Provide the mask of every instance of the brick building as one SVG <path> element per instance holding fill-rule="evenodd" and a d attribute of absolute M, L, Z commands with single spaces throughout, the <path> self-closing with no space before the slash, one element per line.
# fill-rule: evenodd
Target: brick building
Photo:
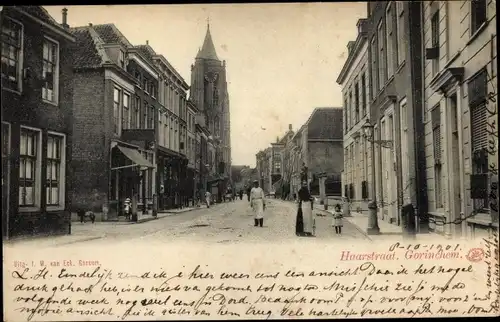
<path fill-rule="evenodd" d="M 491 237 L 491 232 L 498 229 L 498 131 L 497 126 L 498 116 L 496 99 L 497 93 L 496 1 L 476 0 L 474 1 L 425 1 L 421 3 L 424 23 L 422 27 L 425 55 L 424 59 L 425 109 L 424 115 L 425 127 L 425 160 L 428 182 L 427 186 L 429 215 L 432 219 L 429 225 L 434 232 L 450 237 Z M 468 217 L 461 225 L 434 225 L 435 221 L 451 222 L 463 217 Z"/>
<path fill-rule="evenodd" d="M 4 237 L 44 233 L 59 234 L 69 234 L 71 225 L 69 212 L 71 205 L 71 187 L 73 183 L 71 167 L 72 148 L 73 76 L 71 52 L 75 39 L 67 30 L 67 11 L 63 11 L 63 26 L 59 25 L 41 6 L 6 6 L 0 13 L 2 40 L 2 63 L 1 67 L 2 89 L 2 231 Z"/>
<path fill-rule="evenodd" d="M 368 2 L 368 29 L 369 77 L 370 123 L 374 126 L 375 154 L 376 196 L 380 219 L 401 226 L 400 208 L 405 204 L 412 203 L 420 216 L 422 222 L 426 222 L 427 204 L 425 169 L 423 125 L 422 118 L 422 78 L 421 13 L 420 2 L 404 1 L 381 1 L 377 2 Z"/>
<path fill-rule="evenodd" d="M 325 177 L 326 193 L 333 195 L 340 195 L 341 174 L 343 169 L 343 139 L 342 126 L 343 108 L 338 108 L 325 107 L 321 108 L 315 108 L 311 115 L 301 130 L 301 150 L 302 161 L 308 168 L 308 177 L 311 193 L 316 194 L 320 194 L 320 177 Z"/>
<path fill-rule="evenodd" d="M 76 46 L 73 56 L 75 79 L 75 90 L 73 99 L 74 109 L 74 133 L 72 170 L 77 183 L 73 187 L 73 209 L 92 210 L 98 214 L 107 214 L 107 219 L 117 218 L 123 211 L 122 203 L 125 198 L 140 199 L 149 204 L 154 185 L 154 148 L 151 144 L 151 138 L 154 144 L 154 118 L 156 113 L 149 105 L 152 96 L 137 90 L 145 85 L 151 90 L 152 84 L 157 84 L 158 77 L 147 65 L 137 52 L 132 51 L 133 47 L 113 24 L 93 26 L 70 28 L 76 39 Z M 145 84 L 144 77 L 139 85 L 136 75 L 127 72 L 128 61 L 135 61 L 129 66 L 140 65 L 141 78 L 147 75 L 149 83 Z M 138 211 L 151 211 L 143 206 Z M 130 50 L 132 57 L 126 57 Z"/>
<path fill-rule="evenodd" d="M 369 196 L 369 191 L 372 187 L 373 182 L 372 177 L 371 148 L 371 144 L 361 132 L 364 124 L 370 120 L 369 90 L 368 82 L 370 77 L 368 62 L 367 19 L 359 19 L 357 23 L 358 34 L 355 41 L 350 41 L 347 46 L 348 50 L 348 57 L 337 79 L 337 83 L 342 86 L 344 102 L 344 113 L 343 117 L 344 121 L 343 139 L 344 149 L 344 167 L 342 181 L 345 196 L 349 197 L 355 208 L 359 207 L 366 208 Z"/>

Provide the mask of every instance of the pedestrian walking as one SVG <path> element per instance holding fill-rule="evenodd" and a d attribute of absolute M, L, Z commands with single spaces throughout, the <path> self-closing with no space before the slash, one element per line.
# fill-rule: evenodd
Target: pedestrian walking
<path fill-rule="evenodd" d="M 205 199 L 207 206 L 207 208 L 210 208 L 211 200 L 211 193 L 208 191 L 206 191 L 205 195 Z"/>
<path fill-rule="evenodd" d="M 250 193 L 252 188 L 250 187 L 248 187 L 246 193 L 247 191 L 247 196 L 249 203 L 250 201 Z"/>
<path fill-rule="evenodd" d="M 239 195 L 240 200 L 242 200 L 243 194 L 243 190 L 241 189 L 240 188 Z"/>
<path fill-rule="evenodd" d="M 340 204 L 336 204 L 334 210 L 333 215 L 333 219 L 332 224 L 335 228 L 335 230 L 336 234 L 341 235 L 342 226 L 343 226 L 342 220 L 343 216 L 342 208 L 341 208 Z"/>
<path fill-rule="evenodd" d="M 314 236 L 313 232 L 314 232 L 313 204 L 313 198 L 310 193 L 308 188 L 307 181 L 304 180 L 301 187 L 298 192 L 298 206 L 296 220 L 296 236 L 305 236 L 310 237 Z"/>
<path fill-rule="evenodd" d="M 263 189 L 259 187 L 258 181 L 256 179 L 254 182 L 254 186 L 249 193 L 250 197 L 250 204 L 253 210 L 254 214 L 254 226 L 258 226 L 263 227 L 263 216 L 265 208 L 265 195 Z"/>

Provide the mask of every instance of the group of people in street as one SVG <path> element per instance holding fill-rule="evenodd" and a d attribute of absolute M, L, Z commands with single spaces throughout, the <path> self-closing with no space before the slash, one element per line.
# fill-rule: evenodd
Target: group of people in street
<path fill-rule="evenodd" d="M 297 194 L 298 196 L 296 201 L 298 205 L 296 217 L 296 235 L 300 237 L 315 237 L 315 219 L 313 213 L 314 199 L 309 190 L 307 180 L 303 180 L 302 185 Z M 254 180 L 254 185 L 248 194 L 251 207 L 254 213 L 254 226 L 263 227 L 264 218 L 264 214 L 266 207 L 265 193 L 259 185 L 258 181 Z M 341 234 L 343 213 L 340 204 L 336 204 L 332 216 L 332 225 L 335 229 L 336 234 Z"/>

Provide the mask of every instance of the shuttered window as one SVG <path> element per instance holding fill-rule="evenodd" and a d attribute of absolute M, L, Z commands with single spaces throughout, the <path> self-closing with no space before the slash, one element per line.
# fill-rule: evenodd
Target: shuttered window
<path fill-rule="evenodd" d="M 442 156 L 441 137 L 441 121 L 440 106 L 439 104 L 431 110 L 431 117 L 433 138 L 434 156 L 434 172 L 435 180 L 434 178 L 435 188 L 435 209 L 443 208 L 442 179 L 442 169 L 441 160 Z"/>
<path fill-rule="evenodd" d="M 432 126 L 433 139 L 434 151 L 434 156 L 435 162 L 436 164 L 440 163 L 442 154 L 441 151 L 441 132 L 440 134 L 441 126 L 441 120 L 440 107 L 438 104 L 437 106 L 433 108 L 431 112 Z"/>
<path fill-rule="evenodd" d="M 473 153 L 487 148 L 487 113 L 486 109 L 487 89 L 487 76 L 486 71 L 484 68 L 470 80 L 468 84 L 468 89 L 469 105 L 471 116 L 471 132 L 473 133 L 472 138 L 472 151 Z"/>
<path fill-rule="evenodd" d="M 487 187 L 489 186 L 488 173 L 488 157 L 487 146 L 488 142 L 487 121 L 487 111 L 486 107 L 487 101 L 487 73 L 485 67 L 469 80 L 468 85 L 468 96 L 471 121 L 471 139 L 472 165 L 471 188 L 471 197 L 473 200 L 473 206 L 475 210 L 482 211 L 487 211 L 488 205 L 488 194 Z"/>

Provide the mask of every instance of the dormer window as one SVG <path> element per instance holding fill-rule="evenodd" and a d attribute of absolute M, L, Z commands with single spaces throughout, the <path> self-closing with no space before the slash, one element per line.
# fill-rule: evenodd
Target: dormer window
<path fill-rule="evenodd" d="M 118 62 L 120 67 L 124 69 L 125 69 L 125 53 L 124 51 L 120 49 L 119 53 L 119 57 Z"/>

